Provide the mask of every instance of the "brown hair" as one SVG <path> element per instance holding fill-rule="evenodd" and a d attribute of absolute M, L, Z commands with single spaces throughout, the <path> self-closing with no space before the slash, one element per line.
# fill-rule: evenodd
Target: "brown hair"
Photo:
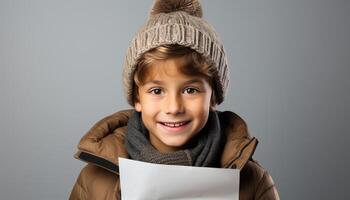
<path fill-rule="evenodd" d="M 211 105 L 215 106 L 217 102 L 216 99 L 216 87 L 214 87 L 214 77 L 218 76 L 215 66 L 207 61 L 203 56 L 194 50 L 189 47 L 184 46 L 176 44 L 169 45 L 162 45 L 152 49 L 143 54 L 140 58 L 137 63 L 136 69 L 134 73 L 133 94 L 133 104 L 138 98 L 138 86 L 143 85 L 145 81 L 148 68 L 153 62 L 158 61 L 163 61 L 172 58 L 183 58 L 183 65 L 179 66 L 179 70 L 183 73 L 187 75 L 196 75 L 203 76 L 208 82 L 212 88 Z"/>

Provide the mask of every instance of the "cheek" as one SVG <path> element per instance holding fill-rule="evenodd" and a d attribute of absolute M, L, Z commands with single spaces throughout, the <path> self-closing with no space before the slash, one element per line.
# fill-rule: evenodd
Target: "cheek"
<path fill-rule="evenodd" d="M 201 99 L 197 99 L 199 100 L 189 102 L 189 104 L 187 106 L 188 109 L 199 118 L 204 119 L 205 119 L 208 114 L 210 110 L 210 99 L 203 98 Z"/>
<path fill-rule="evenodd" d="M 197 99 L 191 103 L 193 108 L 199 109 L 202 110 L 208 110 L 210 108 L 211 104 L 211 96 L 210 94 L 206 94 L 204 95 L 200 98 Z"/>
<path fill-rule="evenodd" d="M 207 94 L 202 100 L 202 101 L 197 103 L 196 106 L 196 110 L 197 116 L 203 120 L 204 121 L 206 121 L 209 115 L 210 110 L 211 106 L 211 94 Z"/>
<path fill-rule="evenodd" d="M 142 114 L 148 117 L 152 117 L 158 113 L 159 108 L 159 104 L 157 104 L 153 101 L 151 100 L 147 100 L 143 99 L 140 104 L 142 108 L 141 111 L 142 109 Z"/>
<path fill-rule="evenodd" d="M 154 101 L 148 96 L 147 96 L 143 90 L 139 89 L 138 94 L 139 94 L 138 99 L 135 103 L 134 107 L 136 111 L 141 112 L 146 112 L 151 109 L 155 107 L 154 105 Z"/>

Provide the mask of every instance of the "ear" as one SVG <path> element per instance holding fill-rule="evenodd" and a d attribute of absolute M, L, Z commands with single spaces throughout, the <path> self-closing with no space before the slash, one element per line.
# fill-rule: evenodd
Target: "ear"
<path fill-rule="evenodd" d="M 142 106 L 140 102 L 139 101 L 135 101 L 134 106 L 134 107 L 137 112 L 141 112 L 142 110 Z"/>
<path fill-rule="evenodd" d="M 216 111 L 216 104 L 214 105 L 210 105 L 210 111 Z"/>

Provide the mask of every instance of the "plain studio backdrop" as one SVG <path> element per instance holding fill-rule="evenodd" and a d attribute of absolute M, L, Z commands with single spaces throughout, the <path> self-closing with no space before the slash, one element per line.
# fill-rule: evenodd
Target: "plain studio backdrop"
<path fill-rule="evenodd" d="M 226 0 L 216 1 L 203 0 L 204 18 L 214 26 L 225 46 L 228 56 L 231 74 L 229 91 L 225 101 L 218 110 L 232 110 L 246 120 L 251 134 L 260 140 L 255 157 L 273 176 L 282 199 L 350 199 L 349 177 L 350 107 L 350 1 L 344 0 Z M 67 199 L 73 185 L 84 163 L 73 158 L 79 138 L 98 120 L 119 110 L 129 108 L 123 95 L 121 83 L 121 71 L 127 47 L 134 34 L 145 21 L 153 0 L 137 0 L 124 1 L 112 0 L 100 1 L 86 0 L 0 0 L 0 123 L 1 129 L 0 152 L 0 199 L 7 200 L 27 199 L 32 200 L 56 200 Z"/>

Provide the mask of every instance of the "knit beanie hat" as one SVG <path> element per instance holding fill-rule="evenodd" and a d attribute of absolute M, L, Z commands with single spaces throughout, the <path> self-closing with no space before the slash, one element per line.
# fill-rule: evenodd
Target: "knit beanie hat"
<path fill-rule="evenodd" d="M 123 84 L 128 103 L 134 107 L 133 97 L 134 83 L 134 73 L 138 63 L 137 63 L 142 54 L 156 47 L 163 45 L 177 44 L 189 47 L 193 49 L 214 65 L 217 72 L 214 78 L 214 88 L 216 96 L 217 104 L 223 103 L 224 98 L 227 90 L 229 79 L 226 54 L 223 45 L 213 27 L 202 18 L 202 9 L 198 0 L 156 0 L 150 13 L 149 18 L 145 25 L 140 29 L 130 43 L 124 63 L 123 76 Z"/>

